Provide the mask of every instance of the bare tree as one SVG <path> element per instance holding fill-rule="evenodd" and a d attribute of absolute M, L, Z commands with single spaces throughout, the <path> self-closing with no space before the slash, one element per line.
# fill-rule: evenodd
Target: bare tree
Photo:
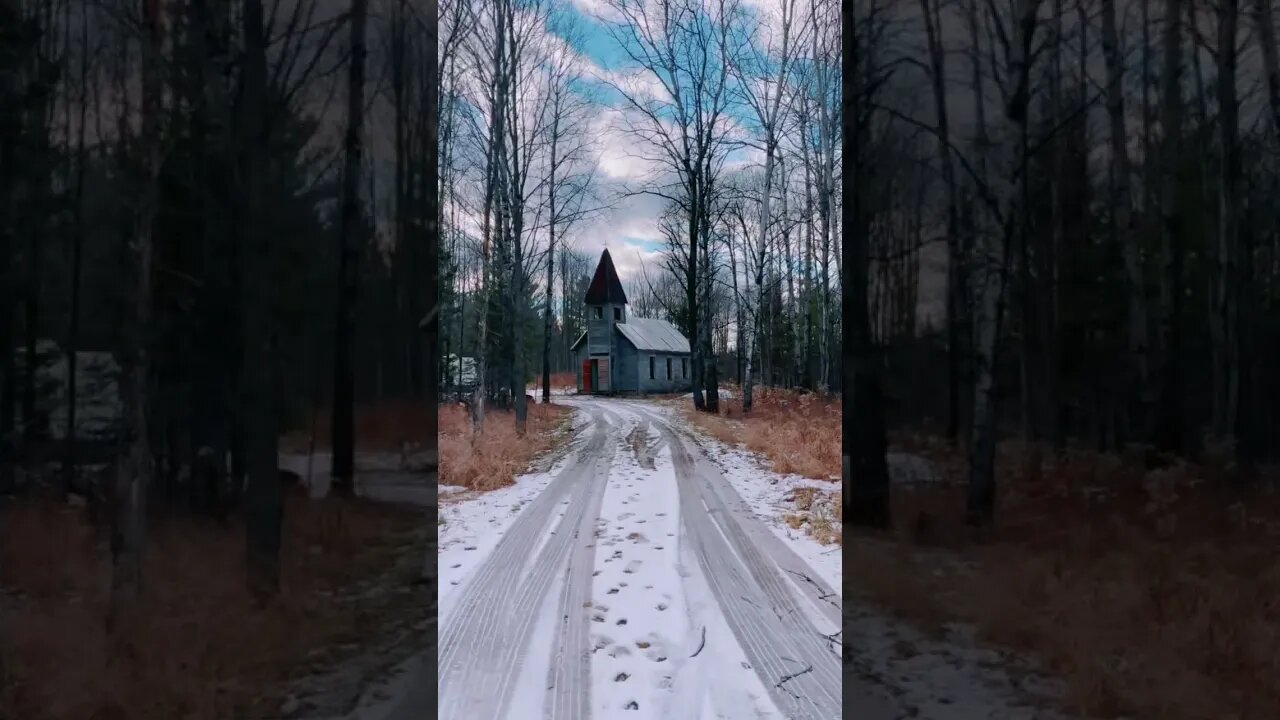
<path fill-rule="evenodd" d="M 244 148 L 243 206 L 246 223 L 240 268 L 245 300 L 243 349 L 244 353 L 243 376 L 246 485 L 246 530 L 249 589 L 261 603 L 278 593 L 280 578 L 279 558 L 282 528 L 282 502 L 278 471 L 278 432 L 276 358 L 271 297 L 273 256 L 271 239 L 262 230 L 261 188 L 267 152 L 266 134 L 267 76 L 266 45 L 261 0 L 246 0 L 244 19 L 245 54 L 243 112 Z"/>
<path fill-rule="evenodd" d="M 359 190 L 363 151 L 364 98 L 365 80 L 367 0 L 352 0 L 350 16 L 350 55 L 347 90 L 347 121 L 344 142 L 344 160 L 339 257 L 338 301 L 335 333 L 332 423 L 332 466 L 333 490 L 343 494 L 354 494 L 354 374 L 351 357 L 358 285 L 358 264 L 360 239 L 365 230 Z"/>
<path fill-rule="evenodd" d="M 115 519 L 112 542 L 114 565 L 112 588 L 112 611 L 124 609 L 136 598 L 141 589 L 142 557 L 146 532 L 146 498 L 152 474 L 152 460 L 147 419 L 147 392 L 149 369 L 146 345 L 146 330 L 151 327 L 151 285 L 154 224 L 159 202 L 159 177 L 162 160 L 161 116 L 162 110 L 162 58 L 164 33 L 162 0 L 142 0 L 143 29 L 141 150 L 143 162 L 143 186 L 135 213 L 132 247 L 136 255 L 137 277 L 133 300 L 132 336 L 128 361 L 122 364 L 121 388 L 125 409 L 125 434 L 129 448 L 126 458 L 119 463 L 115 496 Z"/>
<path fill-rule="evenodd" d="M 714 0 L 708 7 L 692 0 L 662 0 L 638 5 L 622 0 L 609 0 L 609 7 L 624 20 L 610 26 L 610 32 L 632 63 L 657 84 L 656 92 L 646 85 L 628 86 L 614 80 L 609 83 L 621 95 L 628 110 L 625 130 L 651 150 L 644 158 L 665 170 L 667 175 L 634 192 L 656 195 L 685 207 L 687 224 L 687 262 L 682 263 L 686 298 L 683 310 L 685 331 L 692 344 L 693 402 L 697 409 L 718 412 L 718 391 L 707 363 L 713 364 L 700 311 L 703 281 L 699 256 L 703 231 L 708 225 L 715 179 L 725 154 L 730 150 L 726 117 L 730 96 L 728 68 L 738 49 L 729 23 L 739 10 L 737 0 Z"/>
<path fill-rule="evenodd" d="M 988 526 L 994 519 L 995 495 L 995 354 L 1000 325 L 1010 245 L 1019 225 L 1015 218 L 1020 206 L 1025 209 L 1028 157 L 1027 130 L 1030 93 L 1030 68 L 1033 61 L 1032 44 L 1037 27 L 1039 0 L 1017 0 L 1010 21 L 1006 54 L 1006 75 L 1003 83 L 1004 111 L 1002 146 L 1007 161 L 1004 167 L 1004 193 L 999 204 L 1002 233 L 979 233 L 975 249 L 975 290 L 977 294 L 974 359 L 975 363 L 973 417 L 970 441 L 970 470 L 967 519 L 974 526 Z"/>
<path fill-rule="evenodd" d="M 759 310 L 764 306 L 764 274 L 769 234 L 773 221 L 772 207 L 781 128 L 784 122 L 784 99 L 790 101 L 792 97 L 787 90 L 796 49 L 804 38 L 796 35 L 800 27 L 796 21 L 797 0 L 781 0 L 779 38 L 775 43 L 772 31 L 762 48 L 756 42 L 762 32 L 761 24 L 745 30 L 748 40 L 746 52 L 741 53 L 732 65 L 738 77 L 742 100 L 750 109 L 759 125 L 764 153 L 764 165 L 759 192 L 759 218 L 752 247 L 753 297 L 748 306 L 748 314 L 752 315 L 752 326 L 746 331 L 745 368 L 742 384 L 744 412 L 751 412 L 752 404 L 754 347 L 761 330 Z"/>
<path fill-rule="evenodd" d="M 1277 48 L 1276 29 L 1270 0 L 1254 0 L 1254 10 L 1253 15 L 1263 56 L 1263 68 L 1266 79 L 1271 117 L 1274 133 L 1280 138 L 1280 52 Z"/>
<path fill-rule="evenodd" d="M 560 17 L 559 33 L 568 47 L 552 52 L 546 71 L 546 101 L 549 113 L 547 132 L 549 145 L 544 184 L 546 189 L 548 246 L 545 260 L 546 268 L 542 363 L 542 394 L 544 403 L 550 403 L 551 349 L 556 241 L 566 233 L 574 222 L 581 217 L 582 203 L 591 181 L 591 174 L 577 171 L 589 144 L 586 137 L 586 114 L 590 107 L 585 97 L 573 88 L 574 74 L 571 54 L 580 36 L 571 20 Z"/>
<path fill-rule="evenodd" d="M 958 438 L 960 421 L 960 387 L 961 325 L 959 315 L 964 300 L 965 264 L 960 241 L 958 187 L 951 147 L 950 119 L 947 100 L 946 59 L 941 30 L 941 3 L 936 0 L 920 0 L 929 52 L 929 73 L 933 92 L 938 137 L 937 144 L 939 163 L 946 188 L 946 228 L 948 253 L 947 272 L 946 310 L 948 337 L 948 398 L 947 437 L 954 442 Z"/>
<path fill-rule="evenodd" d="M 1219 139 L 1221 156 L 1218 189 L 1218 231 L 1215 252 L 1216 273 L 1213 282 L 1212 312 L 1210 316 L 1210 331 L 1213 347 L 1213 398 L 1212 433 L 1216 439 L 1235 441 L 1238 415 L 1240 348 L 1238 330 L 1239 254 L 1240 154 L 1237 83 L 1239 0 L 1220 0 L 1218 4 L 1217 90 Z"/>
<path fill-rule="evenodd" d="M 1124 79 L 1124 55 L 1116 28 L 1116 9 L 1114 0 L 1102 0 L 1102 44 L 1107 70 L 1107 107 L 1110 131 L 1112 228 L 1113 239 L 1121 244 L 1128 281 L 1128 348 L 1130 356 L 1129 367 L 1132 379 L 1129 406 L 1136 417 L 1145 417 L 1147 413 L 1144 402 L 1149 381 L 1148 317 L 1143 264 L 1141 259 L 1140 238 L 1136 224 L 1130 187 L 1132 170 L 1128 153 L 1128 138 L 1125 122 Z"/>
<path fill-rule="evenodd" d="M 842 475 L 846 508 L 854 526 L 884 528 L 890 524 L 889 481 L 886 457 L 886 437 L 878 352 L 872 333 L 868 297 L 871 287 L 869 268 L 869 217 L 864 208 L 866 154 L 871 123 L 876 116 L 876 97 L 887 76 L 874 41 L 880 20 L 876 2 L 864 7 L 842 9 L 843 59 L 843 131 L 847 140 L 842 169 L 851 182 L 851 201 L 845 207 L 848 246 L 843 249 L 841 265 L 842 313 L 845 319 L 845 342 L 842 353 L 843 370 L 842 389 Z"/>

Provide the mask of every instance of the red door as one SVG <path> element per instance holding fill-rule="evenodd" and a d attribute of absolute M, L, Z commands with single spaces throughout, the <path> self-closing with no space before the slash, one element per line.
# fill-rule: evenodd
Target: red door
<path fill-rule="evenodd" d="M 582 375 L 584 392 L 588 394 L 592 392 L 591 379 L 591 360 L 583 360 Z"/>

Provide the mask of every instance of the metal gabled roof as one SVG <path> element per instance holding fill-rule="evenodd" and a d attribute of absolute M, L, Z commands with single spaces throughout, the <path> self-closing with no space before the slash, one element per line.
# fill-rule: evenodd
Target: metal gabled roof
<path fill-rule="evenodd" d="M 656 352 L 690 353 L 690 343 L 673 324 L 665 320 L 630 317 L 626 323 L 620 323 L 615 326 L 638 350 Z"/>

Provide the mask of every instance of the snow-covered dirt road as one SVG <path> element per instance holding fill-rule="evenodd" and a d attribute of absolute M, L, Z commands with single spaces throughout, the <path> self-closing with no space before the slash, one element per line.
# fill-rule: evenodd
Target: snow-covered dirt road
<path fill-rule="evenodd" d="M 438 717 L 479 720 L 648 718 L 684 720 L 773 718 L 834 719 L 841 714 L 839 558 L 807 538 L 788 533 L 738 491 L 751 481 L 751 474 L 716 463 L 729 452 L 714 453 L 677 415 L 645 401 L 572 397 L 562 400 L 577 410 L 577 435 L 568 454 L 545 473 L 521 477 L 513 488 L 441 504 Z M 757 466 L 753 471 L 760 485 L 778 479 Z"/>

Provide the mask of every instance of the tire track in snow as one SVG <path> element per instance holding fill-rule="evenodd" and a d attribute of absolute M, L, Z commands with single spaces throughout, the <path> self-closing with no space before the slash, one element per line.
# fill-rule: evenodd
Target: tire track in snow
<path fill-rule="evenodd" d="M 566 562 L 574 528 L 594 523 L 594 518 L 586 518 L 596 493 L 583 491 L 600 486 L 599 473 L 606 472 L 611 449 L 607 442 L 611 427 L 599 410 L 593 409 L 594 429 L 576 459 L 518 517 L 464 589 L 455 611 L 440 636 L 438 693 L 440 717 L 467 720 L 498 717 L 510 699 L 510 691 L 515 681 L 534 617 L 527 609 L 539 605 L 557 571 Z M 569 495 L 568 506 L 531 564 L 535 550 L 555 519 L 552 515 L 564 496 Z"/>
<path fill-rule="evenodd" d="M 572 549 L 558 606 L 556 639 L 553 647 L 544 717 L 550 720 L 587 720 L 590 716 L 590 668 L 591 650 L 589 621 L 596 547 L 595 519 L 599 518 L 606 482 L 593 483 L 589 508 L 574 532 Z"/>
<path fill-rule="evenodd" d="M 724 501 L 724 495 L 735 492 L 720 478 L 719 492 L 705 467 L 699 467 L 683 441 L 665 420 L 652 416 L 671 448 L 681 495 L 681 517 L 708 582 L 730 626 L 777 706 L 788 718 L 826 720 L 839 717 L 841 711 L 839 654 L 799 607 L 795 592 L 777 564 L 768 560 L 742 526 L 746 522 L 760 522 L 753 517 L 735 517 Z M 806 565 L 797 557 L 789 564 L 792 570 Z M 816 572 L 800 570 L 805 576 L 817 580 Z"/>
<path fill-rule="evenodd" d="M 686 429 L 673 426 L 656 413 L 646 410 L 638 410 L 672 433 L 683 436 L 686 442 L 698 449 L 698 454 L 689 456 L 695 470 L 707 480 L 703 485 L 714 495 L 715 503 L 732 521 L 720 524 L 735 547 L 747 549 L 754 554 L 750 566 L 759 581 L 776 591 L 777 600 L 792 608 L 793 598 L 789 593 L 782 593 L 772 580 L 778 574 L 770 572 L 770 565 L 758 557 L 757 550 L 767 554 L 774 564 L 786 574 L 782 577 L 810 601 L 815 611 L 829 623 L 833 632 L 842 626 L 841 607 L 841 596 L 819 573 L 815 573 L 801 557 L 758 519 L 748 504 L 721 475 L 720 471 L 693 434 Z"/>

